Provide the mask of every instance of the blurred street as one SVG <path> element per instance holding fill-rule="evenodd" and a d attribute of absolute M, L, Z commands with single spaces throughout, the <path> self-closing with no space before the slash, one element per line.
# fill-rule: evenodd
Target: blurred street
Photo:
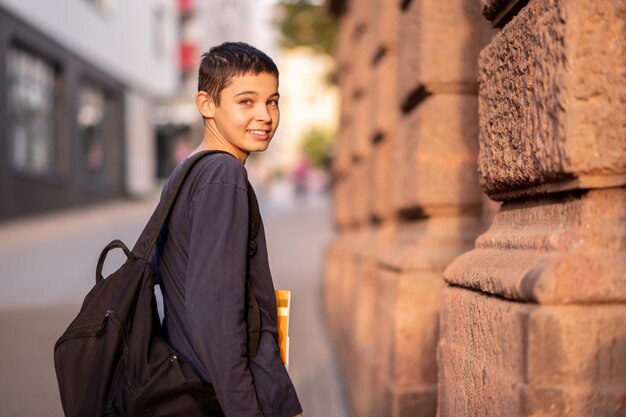
<path fill-rule="evenodd" d="M 119 238 L 131 247 L 156 203 L 156 197 L 145 201 L 118 201 L 97 206 L 0 224 L 0 330 L 3 338 L 0 347 L 0 417 L 61 417 L 62 413 L 53 365 L 53 345 L 78 310 L 83 297 L 93 284 L 96 262 L 102 248 L 112 239 Z M 276 287 L 292 289 L 291 355 L 290 372 L 307 417 L 343 417 L 348 415 L 336 365 L 323 321 L 321 293 L 323 250 L 333 236 L 327 197 L 269 200 L 261 196 L 261 207 L 267 232 L 271 263 Z M 120 251 L 110 253 L 105 271 L 109 272 L 117 267 L 122 258 Z"/>

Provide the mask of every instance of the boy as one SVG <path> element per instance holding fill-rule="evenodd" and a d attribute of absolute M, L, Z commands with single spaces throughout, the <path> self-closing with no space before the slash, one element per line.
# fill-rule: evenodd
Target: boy
<path fill-rule="evenodd" d="M 267 257 L 267 249 L 262 224 L 256 237 L 257 247 L 253 257 L 249 255 L 249 216 L 247 175 L 244 164 L 250 153 L 266 150 L 279 122 L 278 69 L 272 60 L 262 52 L 245 43 L 223 43 L 203 55 L 200 66 L 196 104 L 204 122 L 203 140 L 193 153 L 208 150 L 223 151 L 202 158 L 186 179 L 157 245 L 156 257 L 158 281 L 164 298 L 165 313 L 163 324 L 168 341 L 194 369 L 201 378 L 213 385 L 219 402 L 216 414 L 231 417 L 265 416 L 292 417 L 301 413 L 302 409 L 290 379 L 279 355 L 275 295 Z M 257 354 L 250 359 L 247 352 L 246 289 L 249 280 L 259 304 L 261 319 L 261 334 Z"/>

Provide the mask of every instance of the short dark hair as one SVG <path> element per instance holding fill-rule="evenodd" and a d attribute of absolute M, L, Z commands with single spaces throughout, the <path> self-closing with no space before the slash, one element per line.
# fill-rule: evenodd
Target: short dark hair
<path fill-rule="evenodd" d="M 233 77 L 249 74 L 257 74 L 265 72 L 275 75 L 278 78 L 279 73 L 276 65 L 270 57 L 258 49 L 244 42 L 225 42 L 220 45 L 212 47 L 209 51 L 204 53 L 201 58 L 198 76 L 198 91 L 204 91 L 210 95 L 216 105 L 220 105 L 220 99 L 221 91 L 229 85 Z"/>

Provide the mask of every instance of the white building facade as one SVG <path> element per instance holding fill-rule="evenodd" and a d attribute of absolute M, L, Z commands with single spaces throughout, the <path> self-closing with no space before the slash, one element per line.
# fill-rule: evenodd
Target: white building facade
<path fill-rule="evenodd" d="M 154 190 L 155 150 L 152 122 L 154 100 L 175 93 L 179 86 L 178 4 L 168 0 L 135 0 L 131 1 L 99 0 L 0 0 L 0 101 L 0 121 L 6 128 L 0 131 L 0 154 L 4 159 L 0 165 L 0 218 L 64 208 L 127 195 L 141 195 Z"/>

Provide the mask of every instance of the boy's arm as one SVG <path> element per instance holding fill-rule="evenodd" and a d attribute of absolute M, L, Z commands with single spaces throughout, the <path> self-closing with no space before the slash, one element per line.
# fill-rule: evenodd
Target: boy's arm
<path fill-rule="evenodd" d="M 253 379 L 248 367 L 247 348 L 247 332 L 245 317 L 246 267 L 248 251 L 248 212 L 247 191 L 233 184 L 207 184 L 196 194 L 191 208 L 192 226 L 185 294 L 187 319 L 190 325 L 192 343 L 203 362 L 202 367 L 207 377 L 213 384 L 221 406 L 227 416 L 245 417 L 249 416 L 260 417 L 262 413 L 257 400 Z"/>

